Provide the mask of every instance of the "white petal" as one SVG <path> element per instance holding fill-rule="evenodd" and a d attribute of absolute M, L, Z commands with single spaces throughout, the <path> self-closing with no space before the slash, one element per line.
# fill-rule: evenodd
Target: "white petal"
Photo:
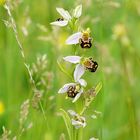
<path fill-rule="evenodd" d="M 83 66 L 80 64 L 76 65 L 76 67 L 74 73 L 74 78 L 75 82 L 78 82 L 82 75 L 84 74 L 85 70 L 84 66 Z"/>
<path fill-rule="evenodd" d="M 74 120 L 73 118 L 72 120 L 72 125 L 75 126 L 76 129 L 80 129 L 78 128 L 82 127 L 82 122 Z"/>
<path fill-rule="evenodd" d="M 72 110 L 68 110 L 68 113 L 72 116 L 76 116 L 78 114 L 76 112 Z"/>
<path fill-rule="evenodd" d="M 73 119 L 72 120 L 72 125 L 77 126 L 75 125 L 79 125 L 79 121 L 77 121 Z"/>
<path fill-rule="evenodd" d="M 69 87 L 73 85 L 75 85 L 75 83 L 67 83 L 69 84 L 65 84 L 62 88 L 59 89 L 58 93 L 66 93 Z"/>
<path fill-rule="evenodd" d="M 79 18 L 81 16 L 82 12 L 82 5 L 79 5 L 75 8 L 73 16 L 76 18 Z"/>
<path fill-rule="evenodd" d="M 68 21 L 66 20 L 62 21 L 56 21 L 49 23 L 52 25 L 59 26 L 63 27 L 61 26 L 66 26 L 68 23 Z"/>
<path fill-rule="evenodd" d="M 82 37 L 82 33 L 81 32 L 77 32 L 77 33 L 72 34 L 74 35 L 69 36 L 67 40 L 66 39 L 66 44 L 70 44 L 68 45 L 73 44 L 78 44 L 79 43 L 79 39 Z"/>
<path fill-rule="evenodd" d="M 56 8 L 57 11 L 64 19 L 69 20 L 71 19 L 71 17 L 68 11 L 63 9 L 64 8 Z"/>
<path fill-rule="evenodd" d="M 100 140 L 97 138 L 91 137 L 93 138 L 88 139 L 91 140 Z"/>
<path fill-rule="evenodd" d="M 81 83 L 79 84 L 85 87 L 87 86 L 87 82 L 83 79 L 81 79 L 77 82 Z"/>
<path fill-rule="evenodd" d="M 69 62 L 72 63 L 77 64 L 75 63 L 80 63 L 80 61 L 81 57 L 79 56 L 66 56 L 68 57 L 63 57 L 64 60 Z"/>
<path fill-rule="evenodd" d="M 81 120 L 84 120 L 81 122 L 85 122 L 81 124 L 83 125 L 81 126 L 85 127 L 86 126 L 86 122 L 85 117 L 82 117 L 81 115 Z"/>
<path fill-rule="evenodd" d="M 80 91 L 75 97 L 72 102 L 73 102 L 73 103 L 77 101 L 83 92 L 83 89 L 80 90 Z"/>

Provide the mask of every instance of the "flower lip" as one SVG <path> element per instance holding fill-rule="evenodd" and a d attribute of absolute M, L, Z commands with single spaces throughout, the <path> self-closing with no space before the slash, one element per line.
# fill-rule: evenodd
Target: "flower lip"
<path fill-rule="evenodd" d="M 90 71 L 91 72 L 95 72 L 96 71 L 98 67 L 98 64 L 95 60 L 94 62 L 92 58 L 86 58 L 83 62 L 84 67 Z"/>
<path fill-rule="evenodd" d="M 73 98 L 78 94 L 79 90 L 79 87 L 80 89 L 79 85 L 72 85 L 74 86 L 70 86 L 67 91 L 68 98 L 69 97 Z"/>
<path fill-rule="evenodd" d="M 82 48 L 91 48 L 92 44 L 92 38 L 90 36 L 90 32 L 88 28 L 86 31 L 83 31 L 82 36 L 79 40 L 79 43 Z"/>
<path fill-rule="evenodd" d="M 92 46 L 92 40 L 93 39 L 89 38 L 86 40 L 85 40 L 82 38 L 80 38 L 79 41 L 81 48 L 91 48 Z"/>
<path fill-rule="evenodd" d="M 98 63 L 95 61 L 93 61 L 93 64 L 91 69 L 88 69 L 92 72 L 96 72 L 96 71 L 98 67 Z"/>
<path fill-rule="evenodd" d="M 66 39 L 66 44 L 70 45 L 73 44 L 81 44 L 79 45 L 83 48 L 91 48 L 92 44 L 92 38 L 90 36 L 90 31 L 88 28 L 86 31 L 80 32 L 75 33 L 68 37 L 67 41 Z"/>

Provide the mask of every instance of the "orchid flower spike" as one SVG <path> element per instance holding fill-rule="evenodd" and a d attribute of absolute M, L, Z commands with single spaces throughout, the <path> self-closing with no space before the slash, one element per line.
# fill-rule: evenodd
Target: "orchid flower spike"
<path fill-rule="evenodd" d="M 74 81 L 76 82 L 72 83 L 68 83 L 66 84 L 61 88 L 59 89 L 58 93 L 63 93 L 61 94 L 66 93 L 67 93 L 68 97 L 73 98 L 73 102 L 77 101 L 81 95 L 84 91 L 84 86 L 85 88 L 87 84 L 85 80 L 83 79 L 81 79 L 81 78 L 85 71 L 84 67 L 83 67 L 79 64 L 77 65 L 76 66 L 74 73 Z"/>
<path fill-rule="evenodd" d="M 52 25 L 58 26 L 62 27 L 68 25 L 69 21 L 73 20 L 72 19 L 72 17 L 73 17 L 77 19 L 78 18 L 81 16 L 82 12 L 82 5 L 78 5 L 75 9 L 74 8 L 73 15 L 71 16 L 69 12 L 66 10 L 62 8 L 56 8 L 57 12 L 62 16 L 62 18 L 58 18 L 56 21 L 49 23 Z"/>
<path fill-rule="evenodd" d="M 92 44 L 92 38 L 90 36 L 90 31 L 89 27 L 86 31 L 80 32 L 75 33 L 68 37 L 67 41 L 66 39 L 66 44 L 70 45 L 73 44 L 81 44 L 79 45 L 83 48 L 91 48 Z"/>
<path fill-rule="evenodd" d="M 68 110 L 68 112 L 72 117 L 71 121 L 73 126 L 77 129 L 80 129 L 78 128 L 83 127 L 83 129 L 86 125 L 86 121 L 85 117 L 81 116 L 74 111 L 72 110 Z"/>
<path fill-rule="evenodd" d="M 98 63 L 97 62 L 92 59 L 94 58 L 89 57 L 91 58 L 83 58 L 79 56 L 67 56 L 62 58 L 64 59 L 64 60 L 71 63 L 79 65 L 82 65 L 80 66 L 84 68 L 83 69 L 89 70 L 91 72 L 95 72 L 96 71 L 98 67 Z"/>

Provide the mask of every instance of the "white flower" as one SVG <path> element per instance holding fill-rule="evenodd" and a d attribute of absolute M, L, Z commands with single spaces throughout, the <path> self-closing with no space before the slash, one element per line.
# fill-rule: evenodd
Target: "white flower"
<path fill-rule="evenodd" d="M 55 21 L 50 23 L 51 25 L 60 26 L 62 27 L 68 25 L 69 21 L 71 21 L 72 17 L 76 18 L 79 18 L 81 16 L 82 12 L 82 5 L 78 5 L 75 9 L 74 8 L 73 15 L 71 16 L 69 12 L 66 10 L 62 8 L 56 8 L 57 12 L 63 17 L 61 18 L 60 18 Z"/>
<path fill-rule="evenodd" d="M 59 89 L 58 93 L 67 93 L 68 97 L 69 97 L 73 98 L 73 102 L 77 101 L 83 92 L 83 90 L 84 92 L 83 87 L 86 87 L 87 84 L 85 80 L 83 79 L 81 79 L 81 78 L 85 71 L 84 67 L 83 67 L 79 64 L 77 65 L 76 66 L 74 73 L 74 81 L 76 82 L 72 83 L 68 83 L 66 84 L 61 88 Z"/>
<path fill-rule="evenodd" d="M 95 72 L 96 71 L 98 67 L 98 63 L 95 61 L 94 62 L 92 58 L 86 58 L 82 59 L 82 57 L 78 56 L 66 56 L 68 57 L 63 57 L 64 60 L 71 63 L 80 65 L 82 67 L 89 70 L 91 72 Z"/>
<path fill-rule="evenodd" d="M 86 31 L 80 32 L 75 33 L 68 37 L 67 41 L 66 39 L 66 44 L 68 45 L 77 44 L 81 44 L 79 45 L 83 48 L 91 48 L 92 44 L 92 38 L 90 36 L 90 31 L 89 27 Z"/>
<path fill-rule="evenodd" d="M 56 8 L 57 12 L 62 16 L 62 19 L 49 23 L 52 25 L 59 26 L 66 26 L 68 23 L 72 18 L 68 11 L 63 9 L 64 8 Z"/>
<path fill-rule="evenodd" d="M 72 120 L 71 120 L 73 127 L 74 125 L 76 129 L 80 129 L 78 128 L 82 127 L 84 128 L 86 126 L 86 122 L 85 117 L 81 116 L 74 111 L 72 110 L 68 110 L 68 113 L 72 116 Z"/>

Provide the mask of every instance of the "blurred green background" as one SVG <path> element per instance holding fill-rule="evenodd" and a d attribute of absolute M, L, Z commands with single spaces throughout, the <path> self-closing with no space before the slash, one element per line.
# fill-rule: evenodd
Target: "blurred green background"
<path fill-rule="evenodd" d="M 88 110 L 85 114 L 87 121 L 87 125 L 84 129 L 83 140 L 87 140 L 92 137 L 96 137 L 102 140 L 140 140 L 140 54 L 140 0 L 77 0 L 59 0 L 55 1 L 51 0 L 41 0 L 37 1 L 21 0 L 10 1 L 12 13 L 17 25 L 20 40 L 23 46 L 27 63 L 31 65 L 36 62 L 36 56 L 47 54 L 47 60 L 46 71 L 52 75 L 47 80 L 50 85 L 42 99 L 43 105 L 47 119 L 45 121 L 42 112 L 31 107 L 30 108 L 27 124 L 31 122 L 33 123 L 33 127 L 27 131 L 24 132 L 20 139 L 27 140 L 53 140 L 62 139 L 62 133 L 65 134 L 66 139 L 68 139 L 66 128 L 62 118 L 59 114 L 59 109 L 62 108 L 66 110 L 75 108 L 75 105 L 69 100 L 65 100 L 65 96 L 58 95 L 57 91 L 61 86 L 67 82 L 70 82 L 66 75 L 59 70 L 57 63 L 57 59 L 67 55 L 73 54 L 72 46 L 66 46 L 64 42 L 71 33 L 67 28 L 55 28 L 50 26 L 50 22 L 56 20 L 59 16 L 56 11 L 55 7 L 62 7 L 70 11 L 79 4 L 83 4 L 83 12 L 79 22 L 85 30 L 88 26 L 89 27 L 94 40 L 94 47 L 83 52 L 81 48 L 79 51 L 82 55 L 89 56 L 93 56 L 98 63 L 99 67 L 96 73 L 86 73 L 84 77 L 88 83 L 87 89 L 96 85 L 99 81 L 103 81 L 103 87 L 98 95 Z M 19 48 L 15 39 L 12 29 L 5 26 L 3 20 L 8 20 L 8 16 L 3 6 L 0 6 L 0 134 L 2 134 L 2 126 L 12 131 L 11 136 L 18 135 L 19 117 L 20 107 L 24 100 L 31 99 L 33 95 L 30 82 L 29 76 L 20 53 Z M 103 115 L 93 120 L 90 116 L 92 115 L 94 110 L 101 111 Z M 66 67 L 69 72 L 73 71 L 74 67 L 67 65 Z"/>

